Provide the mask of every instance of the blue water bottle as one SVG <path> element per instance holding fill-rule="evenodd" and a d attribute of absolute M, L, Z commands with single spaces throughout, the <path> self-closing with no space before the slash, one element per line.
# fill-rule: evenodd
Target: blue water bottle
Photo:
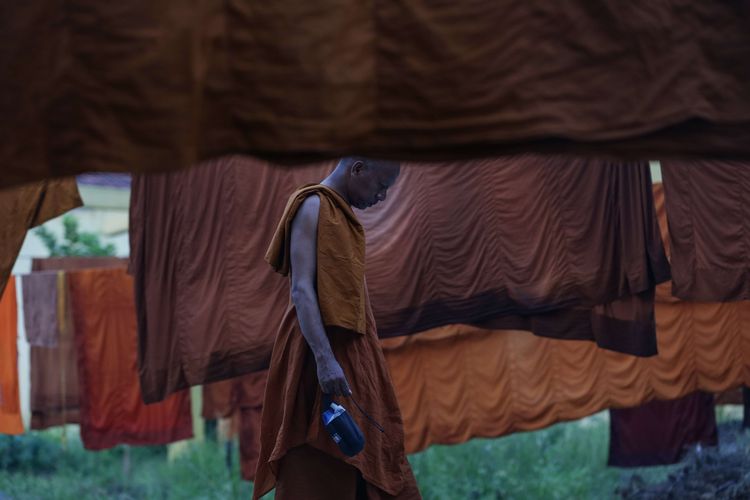
<path fill-rule="evenodd" d="M 323 425 L 343 454 L 350 457 L 357 455 L 364 448 L 365 440 L 363 435 L 360 429 L 354 420 L 344 407 L 334 402 L 325 394 L 322 399 L 323 409 L 321 417 Z"/>

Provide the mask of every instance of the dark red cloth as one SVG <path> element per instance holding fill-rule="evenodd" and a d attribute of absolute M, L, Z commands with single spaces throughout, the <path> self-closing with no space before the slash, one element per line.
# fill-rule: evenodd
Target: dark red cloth
<path fill-rule="evenodd" d="M 719 443 L 714 408 L 714 395 L 699 391 L 675 400 L 654 400 L 637 407 L 622 409 L 610 409 L 610 441 L 608 465 L 622 467 L 636 467 L 671 464 L 679 461 L 688 447 L 699 443 L 704 446 L 715 446 Z"/>

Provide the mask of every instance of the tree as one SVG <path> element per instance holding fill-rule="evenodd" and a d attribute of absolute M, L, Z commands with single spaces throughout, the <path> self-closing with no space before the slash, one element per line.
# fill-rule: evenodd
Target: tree
<path fill-rule="evenodd" d="M 98 234 L 79 231 L 79 224 L 77 219 L 73 216 L 69 214 L 62 217 L 62 221 L 64 229 L 64 233 L 62 242 L 59 241 L 57 236 L 43 226 L 35 230 L 35 234 L 40 238 L 49 251 L 51 256 L 55 257 L 62 256 L 115 256 L 115 247 L 111 244 L 103 245 Z"/>

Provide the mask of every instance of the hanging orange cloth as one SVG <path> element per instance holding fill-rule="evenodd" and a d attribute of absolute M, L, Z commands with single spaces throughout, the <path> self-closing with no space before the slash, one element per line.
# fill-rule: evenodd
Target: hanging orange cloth
<path fill-rule="evenodd" d="M 17 341 L 17 305 L 15 281 L 15 277 L 10 277 L 0 302 L 0 434 L 21 434 L 24 430 L 20 410 L 18 380 Z"/>
<path fill-rule="evenodd" d="M 159 404 L 147 405 L 142 400 L 136 365 L 136 321 L 133 297 L 133 282 L 124 269 L 95 269 L 69 272 L 67 276 L 75 328 L 80 390 L 81 434 L 86 449 L 104 449 L 120 444 L 150 445 L 163 444 L 193 437 L 189 391 L 175 393 Z"/>

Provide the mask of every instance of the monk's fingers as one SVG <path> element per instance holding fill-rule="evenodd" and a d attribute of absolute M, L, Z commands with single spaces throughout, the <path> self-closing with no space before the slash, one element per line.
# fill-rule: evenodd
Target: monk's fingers
<path fill-rule="evenodd" d="M 343 396 L 343 387 L 340 381 L 336 379 L 335 379 L 321 383 L 321 388 L 323 393 L 328 394 L 332 396 Z"/>
<path fill-rule="evenodd" d="M 332 386 L 332 393 L 337 396 L 341 396 L 341 387 L 340 380 L 337 379 L 333 381 Z"/>
<path fill-rule="evenodd" d="M 320 385 L 321 387 L 322 392 L 325 394 L 331 395 L 335 394 L 335 388 L 333 384 L 329 381 L 321 381 Z"/>
<path fill-rule="evenodd" d="M 337 378 L 336 378 L 332 380 L 331 381 L 331 393 L 335 396 L 341 396 L 341 380 Z"/>
<path fill-rule="evenodd" d="M 351 391 L 347 381 L 344 377 L 340 377 L 329 380 L 325 380 L 320 382 L 321 389 L 323 393 L 331 395 L 340 396 L 349 396 L 351 393 Z"/>

